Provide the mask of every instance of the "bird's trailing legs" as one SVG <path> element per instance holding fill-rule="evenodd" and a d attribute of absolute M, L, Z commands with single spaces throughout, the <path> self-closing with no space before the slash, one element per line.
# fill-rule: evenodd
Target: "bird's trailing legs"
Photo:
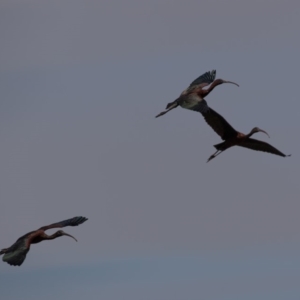
<path fill-rule="evenodd" d="M 171 110 L 175 108 L 179 105 L 177 102 L 178 101 L 173 101 L 175 102 L 171 105 L 165 110 L 158 114 L 155 118 L 157 118 L 165 114 Z"/>
<path fill-rule="evenodd" d="M 223 152 L 222 150 L 218 150 L 208 158 L 207 163 L 214 158 Z"/>

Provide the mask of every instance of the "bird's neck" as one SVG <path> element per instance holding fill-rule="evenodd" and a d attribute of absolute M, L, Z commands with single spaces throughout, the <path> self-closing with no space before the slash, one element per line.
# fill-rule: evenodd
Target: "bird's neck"
<path fill-rule="evenodd" d="M 45 240 L 52 240 L 58 238 L 59 236 L 61 236 L 56 233 L 55 233 L 51 235 L 44 234 L 43 236 Z"/>
<path fill-rule="evenodd" d="M 203 90 L 204 94 L 204 96 L 207 96 L 214 88 L 222 83 L 223 82 L 218 81 L 220 80 L 215 80 L 207 89 Z"/>
<path fill-rule="evenodd" d="M 250 138 L 255 132 L 252 132 L 252 131 L 246 135 L 245 136 L 246 138 Z"/>

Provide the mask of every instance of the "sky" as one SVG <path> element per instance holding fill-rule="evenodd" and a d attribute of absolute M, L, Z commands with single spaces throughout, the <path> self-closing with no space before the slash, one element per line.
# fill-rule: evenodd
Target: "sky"
<path fill-rule="evenodd" d="M 295 0 L 209 1 L 154 1 L 2 0 L 0 4 L 0 204 L 0 248 L 8 248 L 22 235 L 39 227 L 76 216 L 85 216 L 90 220 L 77 227 L 66 227 L 65 231 L 75 236 L 78 242 L 66 237 L 32 246 L 22 267 L 13 267 L 1 261 L 0 268 L 0 286 L 2 299 L 82 299 L 85 295 L 91 299 L 125 300 L 238 299 L 299 299 L 300 251 L 299 187 L 300 160 L 298 84 L 299 54 L 300 2 Z M 180 94 L 196 77 L 212 69 L 217 69 L 217 78 L 238 82 L 240 87 L 225 84 L 217 87 L 206 99 L 210 106 L 225 117 L 234 128 L 247 134 L 255 125 L 267 131 L 271 139 L 259 132 L 253 137 L 270 143 L 281 151 L 293 156 L 286 158 L 236 147 L 229 149 L 210 162 L 205 163 L 221 139 L 205 122 L 200 114 L 179 108 L 158 119 L 154 117 Z"/>

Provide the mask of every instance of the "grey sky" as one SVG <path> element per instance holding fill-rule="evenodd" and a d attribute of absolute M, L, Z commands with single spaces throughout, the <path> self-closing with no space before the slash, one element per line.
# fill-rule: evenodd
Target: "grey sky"
<path fill-rule="evenodd" d="M 298 80 L 300 40 L 299 1 L 124 1 L 15 1 L 2 0 L 0 6 L 0 137 L 1 141 L 0 162 L 0 226 L 1 248 L 8 247 L 22 234 L 48 224 L 78 215 L 86 216 L 90 220 L 77 228 L 65 228 L 79 240 L 63 238 L 33 246 L 21 268 L 14 268 L 4 263 L 0 265 L 0 284 L 4 299 L 16 299 L 22 291 L 27 291 L 22 299 L 38 299 L 49 290 L 49 280 L 63 293 L 63 299 L 81 299 L 84 294 L 94 299 L 170 299 L 184 299 L 180 295 L 193 299 L 298 299 L 300 292 L 298 281 L 300 269 L 298 255 L 300 246 L 299 237 L 299 113 Z M 208 164 L 206 160 L 214 151 L 213 145 L 221 141 L 199 114 L 178 108 L 158 120 L 153 117 L 159 112 L 199 75 L 215 68 L 219 78 L 235 81 L 241 86 L 222 85 L 206 98 L 209 104 L 239 130 L 248 133 L 255 125 L 267 131 L 272 139 L 257 133 L 256 138 L 269 142 L 286 154 L 292 153 L 292 158 L 283 158 L 239 148 L 230 149 Z M 34 292 L 30 287 L 39 278 L 45 278 Z M 19 290 L 7 288 L 18 281 Z M 104 265 L 110 279 L 101 274 Z M 254 261 L 250 276 L 248 266 Z M 71 286 L 76 286 L 75 293 L 71 291 Z M 132 268 L 139 268 L 134 274 Z"/>

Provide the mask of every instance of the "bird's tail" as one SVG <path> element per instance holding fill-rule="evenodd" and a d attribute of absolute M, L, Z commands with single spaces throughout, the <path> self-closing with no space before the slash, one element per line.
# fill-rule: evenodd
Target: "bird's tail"
<path fill-rule="evenodd" d="M 218 150 L 223 150 L 223 148 L 224 142 L 214 145 L 215 149 Z"/>

